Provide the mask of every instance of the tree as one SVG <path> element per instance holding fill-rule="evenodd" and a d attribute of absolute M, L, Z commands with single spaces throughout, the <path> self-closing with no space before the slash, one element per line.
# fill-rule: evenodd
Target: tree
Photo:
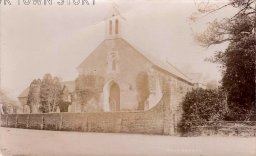
<path fill-rule="evenodd" d="M 40 91 L 41 81 L 40 79 L 36 80 L 36 79 L 32 81 L 29 87 L 29 91 L 27 105 L 29 106 L 31 114 L 32 113 L 37 113 L 38 111 L 38 109 L 40 105 Z"/>
<path fill-rule="evenodd" d="M 40 110 L 42 113 L 46 113 L 50 112 L 51 95 L 52 95 L 51 91 L 51 87 L 53 83 L 52 82 L 52 76 L 49 74 L 45 74 L 42 81 L 40 91 L 40 97 L 41 101 Z"/>
<path fill-rule="evenodd" d="M 61 80 L 57 77 L 54 77 L 53 80 L 52 93 L 53 93 L 52 97 L 53 97 L 52 101 L 53 100 L 51 108 L 51 112 L 55 112 L 57 108 L 57 107 L 61 101 L 62 100 L 61 97 L 62 91 L 62 87 L 60 81 Z"/>
<path fill-rule="evenodd" d="M 81 106 L 81 111 L 99 111 L 100 109 L 98 103 L 100 100 L 100 95 L 102 92 L 104 84 L 104 79 L 102 76 L 91 74 L 87 74 L 89 75 L 80 75 L 76 80 L 76 91 L 77 99 Z"/>
<path fill-rule="evenodd" d="M 62 90 L 61 86 L 60 81 L 57 77 L 51 78 L 53 77 L 49 74 L 45 74 L 45 75 L 42 81 L 40 88 L 40 96 L 41 104 L 39 109 L 40 109 L 42 113 L 47 113 L 56 111 L 56 109 L 61 99 L 61 88 Z"/>
<path fill-rule="evenodd" d="M 71 102 L 74 97 L 71 96 L 69 91 L 66 85 L 64 85 L 62 89 L 60 97 L 60 101 L 58 105 L 60 109 L 60 112 L 68 112 L 69 105 L 70 105 L 73 103 Z"/>
<path fill-rule="evenodd" d="M 238 10 L 234 16 L 230 18 L 225 18 L 221 20 L 217 20 L 217 19 L 210 23 L 206 31 L 196 36 L 196 40 L 203 46 L 207 47 L 218 44 L 221 44 L 228 41 L 228 46 L 226 50 L 216 52 L 213 58 L 210 59 L 210 61 L 221 64 L 221 70 L 223 75 L 222 82 L 222 86 L 225 91 L 227 95 L 227 100 L 230 112 L 233 116 L 233 119 L 246 119 L 233 115 L 236 114 L 242 114 L 256 112 L 255 97 L 255 68 L 256 41 L 256 4 L 255 0 L 230 0 L 228 4 L 224 5 L 224 6 L 209 10 L 201 8 L 199 12 L 206 14 L 214 13 L 214 12 L 223 8 L 231 6 Z"/>

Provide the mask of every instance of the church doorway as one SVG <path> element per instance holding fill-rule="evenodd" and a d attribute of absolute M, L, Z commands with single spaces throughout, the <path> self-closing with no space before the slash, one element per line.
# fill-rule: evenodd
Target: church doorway
<path fill-rule="evenodd" d="M 119 111 L 120 109 L 120 90 L 119 86 L 115 83 L 113 83 L 110 88 L 110 89 L 109 101 L 110 111 Z"/>
<path fill-rule="evenodd" d="M 104 87 L 103 90 L 104 98 L 103 105 L 104 105 L 103 107 L 104 111 L 120 111 L 120 89 L 119 85 L 115 82 L 113 81 L 108 82 Z"/>

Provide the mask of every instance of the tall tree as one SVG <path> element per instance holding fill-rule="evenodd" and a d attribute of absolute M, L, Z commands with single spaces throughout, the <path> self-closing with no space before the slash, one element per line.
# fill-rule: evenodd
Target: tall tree
<path fill-rule="evenodd" d="M 57 107 L 60 103 L 61 101 L 62 87 L 60 81 L 61 80 L 57 77 L 54 77 L 53 79 L 52 94 L 53 92 L 52 99 L 53 97 L 52 101 L 53 100 L 50 110 L 50 112 L 55 112 L 57 108 Z"/>
<path fill-rule="evenodd" d="M 42 81 L 40 91 L 41 106 L 40 107 L 41 112 L 44 113 L 54 112 L 56 109 L 56 107 L 60 101 L 61 95 L 61 87 L 60 80 L 57 78 L 52 78 L 51 74 L 45 74 L 45 75 Z"/>
<path fill-rule="evenodd" d="M 29 106 L 31 114 L 32 113 L 36 113 L 40 110 L 38 110 L 40 105 L 40 91 L 41 81 L 40 79 L 36 80 L 36 79 L 32 81 L 29 87 L 29 91 L 27 105 Z"/>
<path fill-rule="evenodd" d="M 255 71 L 256 37 L 255 33 L 256 29 L 256 4 L 255 0 L 230 0 L 226 5 L 213 9 L 209 9 L 200 8 L 200 12 L 205 14 L 209 14 L 219 10 L 225 7 L 232 7 L 238 10 L 231 18 L 225 18 L 221 20 L 217 20 L 217 19 L 210 23 L 206 31 L 196 36 L 197 41 L 202 45 L 207 47 L 218 44 L 221 44 L 228 41 L 228 47 L 223 51 L 219 51 L 215 53 L 214 57 L 210 59 L 213 62 L 220 63 L 223 76 L 222 81 L 222 88 L 226 91 L 227 95 L 227 100 L 229 108 L 232 114 L 243 114 L 247 113 L 256 112 L 255 97 Z M 237 116 L 232 119 L 245 119 Z M 204 8 L 210 8 L 209 6 Z"/>
<path fill-rule="evenodd" d="M 41 104 L 40 109 L 42 113 L 46 113 L 50 112 L 51 95 L 51 90 L 52 80 L 52 76 L 49 74 L 48 74 L 44 75 L 41 85 L 40 92 L 40 94 Z"/>

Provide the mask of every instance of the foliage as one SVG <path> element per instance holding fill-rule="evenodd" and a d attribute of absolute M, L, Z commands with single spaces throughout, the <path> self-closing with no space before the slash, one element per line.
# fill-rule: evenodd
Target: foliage
<path fill-rule="evenodd" d="M 40 88 L 40 97 L 41 103 L 40 108 L 39 108 L 42 113 L 47 113 L 56 111 L 56 109 L 61 99 L 61 93 L 62 89 L 61 86 L 60 81 L 57 77 L 51 78 L 53 77 L 49 74 L 46 74 L 43 79 Z"/>
<path fill-rule="evenodd" d="M 138 74 L 136 81 L 136 85 L 138 96 L 138 101 L 139 105 L 138 106 L 138 110 L 144 110 L 144 106 L 146 101 L 148 98 L 150 94 L 149 85 L 149 78 L 147 73 L 146 72 L 142 72 Z"/>
<path fill-rule="evenodd" d="M 70 104 L 71 106 L 71 102 L 60 101 L 59 104 L 60 112 L 68 112 L 68 108 Z"/>
<path fill-rule="evenodd" d="M 233 115 L 236 114 L 255 113 L 256 108 L 255 99 L 255 68 L 256 41 L 256 36 L 255 32 L 256 22 L 256 2 L 253 0 L 230 0 L 228 4 L 213 10 L 203 12 L 208 14 L 226 7 L 230 6 L 236 8 L 238 11 L 233 17 L 229 18 L 225 18 L 221 20 L 217 20 L 217 19 L 210 23 L 206 31 L 196 37 L 197 41 L 202 45 L 208 47 L 212 45 L 220 44 L 228 41 L 228 46 L 226 50 L 222 51 L 216 52 L 213 58 L 209 59 L 213 62 L 220 63 L 223 76 L 222 81 L 222 86 L 227 94 L 227 100 L 230 111 L 230 115 L 234 116 L 233 120 L 243 120 L 246 118 L 237 118 Z"/>
<path fill-rule="evenodd" d="M 34 113 L 38 113 L 38 110 L 43 113 L 56 112 L 58 105 L 60 108 L 61 112 L 66 111 L 67 113 L 68 109 L 68 106 L 72 103 L 66 101 L 69 94 L 68 90 L 66 90 L 66 86 L 62 87 L 61 83 L 59 78 L 55 77 L 54 78 L 49 74 L 45 74 L 42 80 L 38 79 L 32 81 L 29 88 L 28 101 L 27 103 L 30 107 L 31 112 Z"/>
<path fill-rule="evenodd" d="M 64 85 L 61 92 L 60 97 L 61 100 L 60 101 L 58 104 L 60 111 L 61 112 L 68 112 L 69 105 L 73 104 L 72 103 L 72 101 L 74 97 L 71 95 L 70 94 L 70 93 L 66 85 Z"/>
<path fill-rule="evenodd" d="M 228 101 L 229 107 L 234 113 L 239 114 L 245 114 L 252 110 L 256 108 L 255 103 L 255 66 L 256 46 L 256 41 L 255 37 L 247 36 L 249 37 L 243 37 L 239 42 L 231 43 L 225 52 L 225 56 L 220 59 L 225 58 L 225 64 L 226 68 L 223 70 L 222 87 L 227 91 L 228 95 Z"/>
<path fill-rule="evenodd" d="M 76 89 L 77 99 L 80 104 L 81 104 L 82 110 L 80 111 L 89 111 L 89 108 L 95 108 L 97 111 L 99 108 L 97 105 L 98 102 L 100 97 L 100 93 L 102 92 L 104 83 L 104 78 L 100 76 L 91 74 L 87 75 L 80 75 L 76 80 Z"/>
<path fill-rule="evenodd" d="M 37 106 L 38 105 L 39 107 L 40 103 L 40 91 L 41 81 L 40 79 L 36 80 L 36 79 L 32 81 L 29 88 L 29 91 L 27 104 L 30 108 L 30 112 L 33 113 L 34 113 L 33 106 Z"/>
<path fill-rule="evenodd" d="M 226 108 L 225 97 L 222 91 L 218 90 L 212 90 L 204 89 L 198 88 L 200 89 L 194 89 L 186 94 L 186 95 L 182 103 L 183 114 L 182 119 L 178 126 L 180 130 L 181 133 L 185 134 L 194 130 L 195 130 L 194 127 L 199 126 L 203 126 L 210 122 L 219 121 L 223 119 L 224 119 L 226 112 Z"/>

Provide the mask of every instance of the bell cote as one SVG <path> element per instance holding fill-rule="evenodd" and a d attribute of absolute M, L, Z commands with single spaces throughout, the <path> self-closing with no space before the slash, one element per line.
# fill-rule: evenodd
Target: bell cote
<path fill-rule="evenodd" d="M 107 17 L 105 21 L 106 25 L 106 39 L 111 39 L 120 38 L 121 31 L 120 26 L 120 20 L 121 22 L 120 18 L 121 20 L 119 13 L 116 11 L 115 11 L 111 13 L 109 17 L 108 15 L 108 19 Z"/>

